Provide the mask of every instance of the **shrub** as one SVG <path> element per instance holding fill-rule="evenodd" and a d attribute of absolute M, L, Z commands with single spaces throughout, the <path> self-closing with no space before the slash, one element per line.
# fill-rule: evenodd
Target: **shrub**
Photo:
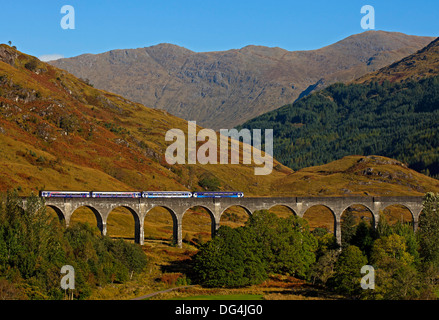
<path fill-rule="evenodd" d="M 72 265 L 75 270 L 75 289 L 74 294 L 77 299 L 86 299 L 91 293 L 92 289 L 98 285 L 129 280 L 133 272 L 141 272 L 147 264 L 147 259 L 140 246 L 126 242 L 122 240 L 115 241 L 97 234 L 96 229 L 91 227 L 87 224 L 79 224 L 66 229 L 62 228 L 56 218 L 51 218 L 45 209 L 44 200 L 34 196 L 28 198 L 26 210 L 21 208 L 21 201 L 15 193 L 8 193 L 6 199 L 0 203 L 0 277 L 12 282 L 22 298 L 35 299 L 62 299 L 64 295 L 60 286 L 60 270 L 63 265 Z M 14 289 L 4 282 L 8 292 L 14 293 Z"/>

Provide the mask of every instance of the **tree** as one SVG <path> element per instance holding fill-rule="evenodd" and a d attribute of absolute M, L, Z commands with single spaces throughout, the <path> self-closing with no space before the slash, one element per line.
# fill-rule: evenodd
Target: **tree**
<path fill-rule="evenodd" d="M 22 209 L 22 203 L 16 192 L 8 192 L 5 200 L 0 202 L 0 278 L 4 278 L 12 282 L 18 289 L 25 299 L 62 299 L 63 295 L 60 286 L 60 270 L 63 265 L 72 265 L 75 270 L 75 297 L 82 299 L 87 298 L 91 293 L 93 287 L 115 281 L 124 281 L 128 279 L 132 271 L 140 272 L 147 263 L 145 255 L 140 246 L 122 241 L 113 242 L 110 238 L 95 234 L 95 230 L 86 225 L 79 224 L 66 229 L 60 226 L 57 217 L 50 217 L 46 210 L 43 199 L 33 195 L 27 198 L 27 205 Z"/>
<path fill-rule="evenodd" d="M 422 213 L 419 218 L 419 222 L 417 234 L 420 250 L 420 256 L 426 265 L 431 265 L 431 268 L 439 275 L 439 194 L 427 193 L 424 198 L 423 208 Z"/>
<path fill-rule="evenodd" d="M 306 221 L 297 217 L 280 218 L 266 210 L 255 212 L 243 227 L 233 229 L 229 227 L 220 227 L 216 236 L 201 247 L 194 259 L 194 266 L 195 276 L 202 285 L 213 287 L 230 287 L 245 286 L 261 282 L 271 273 L 289 274 L 304 278 L 308 275 L 311 264 L 315 262 L 315 251 L 317 247 L 317 240 L 310 232 Z"/>
<path fill-rule="evenodd" d="M 371 261 L 376 268 L 376 289 L 372 294 L 377 299 L 411 299 L 419 297 L 422 286 L 418 273 L 414 265 L 415 258 L 407 251 L 406 240 L 404 237 L 396 234 L 392 234 L 376 240 L 373 246 L 371 254 Z"/>
<path fill-rule="evenodd" d="M 250 240 L 243 235 L 243 228 L 234 229 L 226 226 L 221 226 L 218 230 L 217 235 L 210 241 L 201 246 L 200 250 L 194 258 L 194 269 L 198 282 L 207 287 L 241 287 L 260 282 L 266 278 L 265 270 L 258 256 L 253 250 L 252 245 L 244 240 Z"/>
<path fill-rule="evenodd" d="M 315 252 L 316 258 L 317 260 L 322 256 L 329 251 L 339 249 L 339 245 L 336 238 L 333 233 L 329 232 L 327 229 L 323 228 L 316 228 L 312 231 L 312 235 L 316 238 L 318 244 L 317 249 Z"/>
<path fill-rule="evenodd" d="M 310 272 L 310 277 L 313 281 L 314 284 L 316 279 L 321 282 L 324 286 L 329 279 L 334 276 L 335 270 L 335 265 L 337 261 L 339 254 L 339 250 L 328 250 L 322 255 L 320 257 L 312 266 Z"/>
<path fill-rule="evenodd" d="M 348 247 L 351 243 L 351 239 L 354 237 L 356 229 L 356 221 L 354 215 L 350 214 L 345 214 L 341 223 L 341 233 L 342 237 L 341 241 L 342 245 L 342 249 Z"/>
<path fill-rule="evenodd" d="M 361 221 L 358 225 L 355 230 L 355 234 L 353 235 L 351 239 L 350 244 L 357 246 L 367 257 L 369 257 L 372 246 L 375 239 L 375 233 L 372 226 L 369 225 L 363 221 Z"/>
<path fill-rule="evenodd" d="M 267 272 L 289 274 L 301 277 L 306 277 L 310 267 L 315 261 L 315 252 L 317 249 L 317 239 L 310 233 L 307 221 L 296 216 L 290 216 L 287 218 L 279 218 L 274 214 L 265 210 L 261 210 L 254 213 L 248 220 L 245 226 L 253 236 L 260 247 L 263 248 L 262 255 L 262 260 L 266 264 Z"/>
<path fill-rule="evenodd" d="M 343 249 L 335 265 L 335 271 L 334 276 L 328 281 L 331 287 L 341 294 L 354 298 L 360 297 L 362 290 L 360 283 L 362 277 L 361 270 L 362 267 L 367 264 L 367 259 L 358 247 L 351 245 L 344 249 Z"/>

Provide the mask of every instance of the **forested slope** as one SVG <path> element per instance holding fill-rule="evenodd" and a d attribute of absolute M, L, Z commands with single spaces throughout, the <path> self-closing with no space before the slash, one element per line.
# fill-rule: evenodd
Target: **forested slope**
<path fill-rule="evenodd" d="M 418 80 L 410 80 L 392 83 L 388 81 L 359 84 L 334 84 L 326 89 L 300 100 L 295 103 L 265 114 L 243 124 L 243 128 L 274 128 L 274 157 L 284 164 L 295 170 L 310 166 L 324 164 L 347 155 L 379 155 L 393 158 L 406 163 L 413 169 L 433 175 L 439 174 L 439 134 L 437 127 L 439 120 L 439 76 Z"/>

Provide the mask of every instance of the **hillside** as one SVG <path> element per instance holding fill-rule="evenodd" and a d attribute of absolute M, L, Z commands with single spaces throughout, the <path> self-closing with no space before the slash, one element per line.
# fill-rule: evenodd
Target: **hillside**
<path fill-rule="evenodd" d="M 439 192 L 439 180 L 428 177 L 409 168 L 405 164 L 390 158 L 378 156 L 346 156 L 339 160 L 333 161 L 324 165 L 305 168 L 297 171 L 279 180 L 280 192 L 287 194 L 289 190 L 294 190 L 294 194 L 301 196 L 323 196 L 342 195 L 346 196 L 357 195 L 379 196 L 422 195 L 428 191 Z"/>
<path fill-rule="evenodd" d="M 170 165 L 165 162 L 164 154 L 169 142 L 165 142 L 165 134 L 171 127 L 187 131 L 187 122 L 171 115 L 165 111 L 152 109 L 130 101 L 120 96 L 96 89 L 66 72 L 13 49 L 6 45 L 0 45 L 0 192 L 14 187 L 25 193 L 42 189 L 85 190 L 201 190 L 200 180 L 207 179 L 214 180 L 220 189 L 241 190 L 254 195 L 268 193 L 273 181 L 292 171 L 275 162 L 272 174 L 265 176 L 254 176 L 254 165 Z"/>
<path fill-rule="evenodd" d="M 6 45 L 0 45 L 0 192 L 16 187 L 24 194 L 41 189 L 90 190 L 201 190 L 200 181 L 207 178 L 216 181 L 221 190 L 243 190 L 247 195 L 260 196 L 336 195 L 357 194 L 385 195 L 389 194 L 421 194 L 426 191 L 439 190 L 436 180 L 424 176 L 391 159 L 368 158 L 359 164 L 354 163 L 359 157 L 349 157 L 338 160 L 324 167 L 308 168 L 295 172 L 275 161 L 272 173 L 266 176 L 254 176 L 254 165 L 168 165 L 163 157 L 167 144 L 163 136 L 171 127 L 187 131 L 187 122 L 160 110 L 151 109 L 139 104 L 131 102 L 120 96 L 96 89 L 66 72 L 44 63 L 33 57 L 19 52 Z M 359 174 L 354 167 L 363 168 L 366 163 L 380 176 Z M 389 162 L 383 166 L 377 162 Z"/>
<path fill-rule="evenodd" d="M 114 50 L 100 54 L 86 54 L 71 58 L 62 59 L 50 62 L 55 66 L 66 70 L 80 78 L 88 79 L 95 87 L 119 94 L 129 99 L 154 108 L 165 110 L 176 116 L 188 120 L 196 120 L 199 125 L 214 129 L 231 128 L 264 113 L 296 100 L 296 99 L 333 83 L 351 81 L 365 74 L 376 70 L 415 52 L 431 42 L 434 38 L 411 36 L 394 32 L 370 31 L 351 36 L 336 43 L 317 50 L 303 51 L 289 51 L 275 47 L 251 46 L 226 51 L 197 53 L 168 43 L 144 48 L 120 50 Z"/>
<path fill-rule="evenodd" d="M 385 74 L 389 76 L 388 81 L 378 82 L 365 80 L 347 84 L 337 83 L 296 102 L 260 116 L 242 125 L 245 128 L 274 128 L 274 157 L 294 170 L 307 167 L 324 164 L 348 155 L 380 155 L 396 159 L 407 164 L 410 168 L 435 176 L 439 174 L 439 134 L 437 127 L 439 120 L 439 70 L 437 66 L 437 49 L 439 42 L 436 40 L 423 50 L 384 69 L 374 75 L 381 78 Z M 410 61 L 423 61 L 414 63 L 406 72 L 407 76 L 405 81 L 389 81 Z"/>
<path fill-rule="evenodd" d="M 400 82 L 408 80 L 418 80 L 429 77 L 434 76 L 439 74 L 439 38 L 438 38 L 422 49 L 413 54 L 408 56 L 403 59 L 376 71 L 365 75 L 354 81 L 354 83 L 381 82 L 381 83 L 386 80 L 390 82 Z"/>

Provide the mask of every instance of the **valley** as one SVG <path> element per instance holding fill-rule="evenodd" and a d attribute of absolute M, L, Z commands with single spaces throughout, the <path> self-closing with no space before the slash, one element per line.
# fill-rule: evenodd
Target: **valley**
<path fill-rule="evenodd" d="M 188 122 L 160 108 L 151 108 L 114 93 L 94 88 L 94 82 L 80 79 L 66 71 L 21 52 L 7 45 L 0 45 L 0 192 L 16 189 L 19 197 L 45 190 L 103 190 L 107 191 L 172 190 L 198 191 L 209 190 L 240 190 L 248 197 L 423 196 L 429 192 L 438 193 L 436 132 L 437 114 L 437 71 L 435 66 L 437 39 L 425 48 L 372 74 L 366 75 L 355 68 L 346 71 L 344 80 L 364 75 L 355 82 L 330 84 L 290 105 L 285 106 L 248 121 L 237 129 L 274 129 L 274 157 L 270 174 L 255 175 L 262 164 L 254 158 L 247 162 L 245 153 L 267 155 L 248 143 L 240 142 L 237 163 L 220 163 L 221 140 L 211 129 L 210 163 L 168 163 L 167 149 L 174 140 L 165 138 L 173 128 L 183 137 L 182 144 L 201 150 L 203 139 L 188 139 L 207 131 L 201 126 L 188 127 Z M 178 286 L 187 286 L 200 276 L 193 274 L 204 261 L 195 258 L 199 254 L 209 254 L 208 247 L 220 240 L 212 235 L 212 218 L 205 208 L 194 206 L 186 211 L 182 220 L 182 248 L 173 245 L 174 219 L 165 207 L 156 207 L 147 213 L 143 227 L 145 244 L 139 246 L 149 261 L 141 272 L 126 273 L 127 267 L 114 262 L 118 269 L 108 276 L 98 267 L 102 260 L 109 264 L 99 240 L 116 252 L 121 249 L 110 242 L 132 244 L 135 238 L 135 219 L 127 208 L 120 207 L 110 212 L 106 225 L 107 237 L 101 238 L 95 214 L 89 207 L 83 206 L 74 211 L 68 229 L 60 223 L 52 236 L 62 243 L 66 256 L 74 254 L 92 261 L 80 267 L 87 271 L 87 286 L 79 294 L 90 299 L 131 299 Z M 239 299 L 344 299 L 346 294 L 324 290 L 327 278 L 319 277 L 319 259 L 334 253 L 335 216 L 327 206 L 319 205 L 307 209 L 301 221 L 285 206 L 279 205 L 259 214 L 268 221 L 258 226 L 267 236 L 266 246 L 283 243 L 278 249 L 287 258 L 274 262 L 276 255 L 265 257 L 248 240 L 259 236 L 250 229 L 255 222 L 242 206 L 235 205 L 226 210 L 221 217 L 219 230 L 224 238 L 242 242 L 250 254 L 239 253 L 241 246 L 224 243 L 217 244 L 219 249 L 232 251 L 233 259 L 252 259 L 265 259 L 250 271 L 256 274 L 262 264 L 270 271 L 257 277 L 262 280 L 255 284 L 209 287 L 199 282 L 192 286 L 155 295 L 149 299 L 202 299 L 224 297 Z M 378 236 L 373 232 L 373 216 L 364 205 L 350 205 L 341 216 L 343 251 L 356 250 L 360 260 L 380 257 L 371 248 L 372 241 L 377 246 L 386 239 L 413 235 L 404 228 L 413 226 L 412 212 L 400 205 L 387 206 L 380 212 L 390 226 L 380 226 Z M 285 221 L 305 232 L 307 248 L 297 246 L 295 241 L 275 238 L 293 230 L 282 227 Z M 359 42 L 380 37 L 397 39 L 407 45 L 407 38 L 399 34 L 366 33 Z M 7 228 L 19 228 L 25 224 L 14 223 L 15 215 L 2 214 L 5 238 L 12 234 Z M 272 55 L 267 48 L 242 48 L 237 54 Z M 38 283 L 19 293 L 41 298 Z M 407 55 L 413 53 L 415 46 L 404 46 L 394 50 Z M 354 37 L 322 51 L 347 46 L 360 36 Z M 417 258 L 408 239 L 401 250 Z M 191 55 L 188 51 L 162 45 L 148 50 L 173 49 Z M 46 208 L 53 221 L 59 219 L 53 208 Z M 280 229 L 275 233 L 265 228 L 272 223 Z M 178 159 L 189 157 L 190 152 L 184 148 Z M 301 250 L 301 254 L 288 256 L 292 249 Z M 427 40 L 415 37 L 416 47 Z M 242 121 L 239 114 L 230 124 Z M 73 236 L 86 244 L 81 247 Z M 59 271 L 52 266 L 49 275 Z M 422 293 L 433 297 L 427 288 Z M 310 273 L 305 280 L 303 269 Z M 309 260 L 297 261 L 303 255 Z M 18 283 L 24 283 L 24 274 Z M 427 61 L 428 71 L 422 61 Z M 366 236 L 358 240 L 358 234 Z"/>

